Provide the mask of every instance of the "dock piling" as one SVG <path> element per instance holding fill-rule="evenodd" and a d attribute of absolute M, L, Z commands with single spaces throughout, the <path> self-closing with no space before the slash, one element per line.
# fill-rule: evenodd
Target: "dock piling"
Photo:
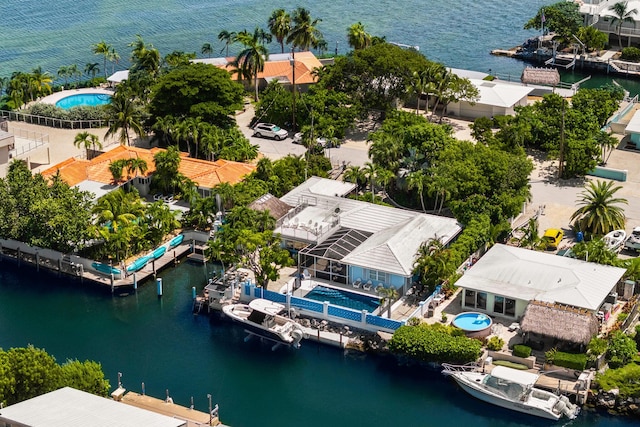
<path fill-rule="evenodd" d="M 163 291 L 162 278 L 158 278 L 156 279 L 157 287 L 157 293 L 158 297 L 162 297 L 163 293 Z"/>

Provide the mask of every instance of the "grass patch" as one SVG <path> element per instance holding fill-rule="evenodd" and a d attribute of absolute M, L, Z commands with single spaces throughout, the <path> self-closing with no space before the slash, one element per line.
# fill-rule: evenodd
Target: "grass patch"
<path fill-rule="evenodd" d="M 526 365 L 518 363 L 505 360 L 494 360 L 492 365 L 502 366 L 511 368 L 519 370 L 528 370 L 528 368 Z"/>

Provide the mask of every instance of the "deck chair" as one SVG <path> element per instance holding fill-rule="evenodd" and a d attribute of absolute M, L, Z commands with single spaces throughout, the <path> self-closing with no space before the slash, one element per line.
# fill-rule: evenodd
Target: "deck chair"
<path fill-rule="evenodd" d="M 309 269 L 304 269 L 302 276 L 303 276 L 303 279 L 308 280 L 310 280 L 311 279 L 311 275 L 308 270 Z"/>
<path fill-rule="evenodd" d="M 353 288 L 360 288 L 361 284 L 362 283 L 360 278 L 356 279 L 352 284 Z"/>
<path fill-rule="evenodd" d="M 363 289 L 367 291 L 371 290 L 372 286 L 373 285 L 371 280 L 370 280 L 365 284 L 363 285 Z"/>

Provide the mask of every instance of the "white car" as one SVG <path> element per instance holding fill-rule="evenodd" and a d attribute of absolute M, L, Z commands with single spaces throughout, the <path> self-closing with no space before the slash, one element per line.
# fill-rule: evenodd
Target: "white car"
<path fill-rule="evenodd" d="M 266 123 L 258 123 L 254 128 L 254 136 L 259 137 L 264 137 L 273 138 L 276 140 L 282 140 L 288 137 L 288 131 L 285 130 L 274 124 Z"/>

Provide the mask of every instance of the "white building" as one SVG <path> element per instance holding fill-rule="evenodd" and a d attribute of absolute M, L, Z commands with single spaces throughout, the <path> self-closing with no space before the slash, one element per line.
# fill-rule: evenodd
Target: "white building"
<path fill-rule="evenodd" d="M 0 424 L 4 427 L 72 427 L 78 426 L 105 427 L 187 427 L 187 421 L 174 418 L 98 396 L 68 387 L 59 389 L 7 407 L 0 409 Z"/>
<path fill-rule="evenodd" d="M 572 0 L 580 5 L 579 11 L 584 16 L 584 25 L 589 25 L 609 35 L 610 40 L 610 44 L 615 44 L 611 42 L 612 33 L 617 40 L 617 26 L 620 22 L 615 22 L 611 19 L 616 16 L 609 8 L 622 0 Z M 636 14 L 631 16 L 635 22 L 623 22 L 621 28 L 620 34 L 624 45 L 630 46 L 632 42 L 636 44 L 640 43 L 640 27 L 637 25 L 640 21 L 640 14 Z M 631 10 L 635 9 L 640 11 L 640 0 L 627 0 L 627 10 Z"/>
<path fill-rule="evenodd" d="M 527 106 L 528 95 L 536 88 L 530 86 L 526 86 L 521 84 L 504 82 L 499 80 L 490 81 L 474 78 L 469 78 L 471 82 L 478 89 L 479 95 L 478 101 L 473 104 L 467 101 L 461 101 L 449 104 L 447 108 L 447 114 L 455 116 L 474 119 L 480 117 L 491 117 L 503 115 L 515 115 L 515 106 Z"/>

